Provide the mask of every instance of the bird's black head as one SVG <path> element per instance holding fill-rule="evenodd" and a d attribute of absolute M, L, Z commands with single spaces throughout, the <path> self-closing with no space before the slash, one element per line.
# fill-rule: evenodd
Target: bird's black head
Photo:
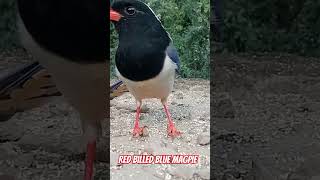
<path fill-rule="evenodd" d="M 119 71 L 123 76 L 132 80 L 145 80 L 154 77 L 161 71 L 164 62 L 166 49 L 171 41 L 169 35 L 165 30 L 161 23 L 149 6 L 142 2 L 137 0 L 115 0 L 110 9 L 110 19 L 114 24 L 119 35 L 119 43 L 116 56 L 116 65 Z"/>
<path fill-rule="evenodd" d="M 141 38 L 152 39 L 157 39 L 157 38 L 165 43 L 169 43 L 170 39 L 167 33 L 163 27 L 160 21 L 156 16 L 150 7 L 144 3 L 138 0 L 115 0 L 112 5 L 110 12 L 110 19 L 114 24 L 119 35 L 120 42 L 122 38 L 133 40 L 132 38 L 142 40 Z"/>
<path fill-rule="evenodd" d="M 161 26 L 162 26 L 159 20 L 151 9 L 144 3 L 140 1 L 136 0 L 115 0 L 113 4 L 112 5 L 110 16 L 111 21 L 114 23 L 119 34 L 137 33 L 141 33 L 147 31 L 152 31 L 152 28 L 157 28 L 157 30 L 159 34 L 163 30 L 165 34 L 165 32 Z"/>

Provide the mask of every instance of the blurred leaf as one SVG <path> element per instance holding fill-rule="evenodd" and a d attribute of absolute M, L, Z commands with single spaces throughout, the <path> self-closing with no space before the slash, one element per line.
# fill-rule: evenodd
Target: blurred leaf
<path fill-rule="evenodd" d="M 312 56 L 320 56 L 320 1 L 314 0 L 285 0 L 281 1 L 275 0 L 264 1 L 252 0 L 231 0 L 229 1 L 224 1 L 223 12 L 224 21 L 222 27 L 224 47 L 229 52 L 247 52 L 251 53 L 260 52 L 284 52 Z"/>

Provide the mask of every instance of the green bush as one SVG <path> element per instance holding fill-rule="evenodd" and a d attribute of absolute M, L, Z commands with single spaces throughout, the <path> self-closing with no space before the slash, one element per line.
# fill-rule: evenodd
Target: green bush
<path fill-rule="evenodd" d="M 255 0 L 231 0 L 229 1 L 224 1 L 223 11 L 224 23 L 222 27 L 224 47 L 228 52 L 285 52 L 311 56 L 320 56 L 320 1 L 316 0 L 284 0 L 280 1 L 276 0 L 261 1 Z"/>
<path fill-rule="evenodd" d="M 12 0 L 1 0 L 0 3 L 0 49 L 5 49 L 15 47 L 19 45 L 19 44 L 17 40 L 16 25 L 16 1 Z"/>

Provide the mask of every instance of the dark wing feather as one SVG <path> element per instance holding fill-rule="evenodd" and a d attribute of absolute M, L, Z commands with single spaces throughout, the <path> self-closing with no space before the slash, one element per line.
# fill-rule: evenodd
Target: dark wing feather
<path fill-rule="evenodd" d="M 110 87 L 110 99 L 112 99 L 116 97 L 120 96 L 126 92 L 128 92 L 128 89 L 127 88 L 122 81 L 119 81 L 117 82 Z"/>
<path fill-rule="evenodd" d="M 174 46 L 173 44 L 170 44 L 166 50 L 166 53 L 170 58 L 177 66 L 177 67 L 176 71 L 179 72 L 180 68 L 180 61 L 178 52 Z"/>
<path fill-rule="evenodd" d="M 23 66 L 9 73 L 3 74 L 0 78 L 0 121 L 5 121 L 11 118 L 15 113 L 38 107 L 48 102 L 51 98 L 62 95 L 56 87 L 50 75 L 38 62 L 34 62 Z M 110 99 L 120 96 L 128 91 L 126 87 L 122 81 L 118 81 L 110 87 Z"/>
<path fill-rule="evenodd" d="M 37 62 L 35 62 L 30 64 L 22 66 L 22 67 L 10 73 L 3 75 L 0 79 L 0 121 L 4 121 L 7 120 L 17 112 L 24 111 L 32 108 L 37 107 L 45 103 L 52 97 L 57 96 L 61 96 L 61 94 L 56 87 L 51 78 L 51 75 Z"/>

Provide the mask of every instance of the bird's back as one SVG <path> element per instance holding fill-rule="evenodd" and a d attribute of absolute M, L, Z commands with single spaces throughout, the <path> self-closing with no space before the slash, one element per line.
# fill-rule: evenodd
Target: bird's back
<path fill-rule="evenodd" d="M 18 0 L 18 6 L 19 14 L 26 28 L 36 42 L 43 48 L 64 57 L 77 62 L 93 63 L 105 61 L 107 57 L 107 25 L 108 20 L 105 14 L 107 5 L 107 2 L 98 0 Z"/>

